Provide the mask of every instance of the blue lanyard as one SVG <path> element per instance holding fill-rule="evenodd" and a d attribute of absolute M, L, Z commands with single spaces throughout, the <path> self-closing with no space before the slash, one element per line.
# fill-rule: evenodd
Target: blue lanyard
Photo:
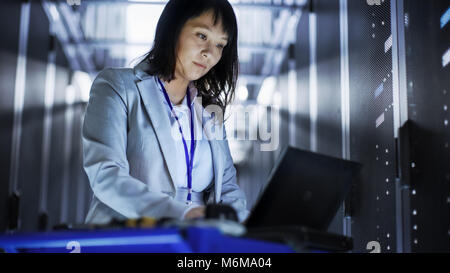
<path fill-rule="evenodd" d="M 194 132 L 193 121 L 193 113 L 191 103 L 190 95 L 189 86 L 187 88 L 187 92 L 186 94 L 190 112 L 191 146 L 190 153 L 190 157 L 189 157 L 186 143 L 179 120 L 173 109 L 172 104 L 164 87 L 159 78 L 157 77 L 159 84 L 160 84 L 164 94 L 164 96 L 168 104 L 173 115 L 174 115 L 179 127 L 179 131 L 180 131 L 184 147 L 187 170 L 188 190 L 187 201 L 187 205 L 192 203 L 191 199 L 192 187 L 192 179 L 193 159 L 195 148 Z"/>

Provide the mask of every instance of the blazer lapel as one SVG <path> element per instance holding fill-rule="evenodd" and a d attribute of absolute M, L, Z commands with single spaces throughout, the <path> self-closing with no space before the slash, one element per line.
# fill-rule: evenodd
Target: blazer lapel
<path fill-rule="evenodd" d="M 138 88 L 146 110 L 150 118 L 156 133 L 157 138 L 160 146 L 172 180 L 171 181 L 175 191 L 175 174 L 177 170 L 175 157 L 176 153 L 176 149 L 172 142 L 170 121 L 166 110 L 160 102 L 157 86 L 152 77 L 143 80 L 137 83 Z"/>

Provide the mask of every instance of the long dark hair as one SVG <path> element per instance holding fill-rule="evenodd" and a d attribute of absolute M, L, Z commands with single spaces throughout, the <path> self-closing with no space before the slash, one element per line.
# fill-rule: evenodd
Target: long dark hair
<path fill-rule="evenodd" d="M 239 71 L 239 67 L 237 43 L 238 32 L 235 14 L 231 5 L 227 0 L 170 0 L 165 7 L 158 21 L 155 35 L 154 44 L 151 50 L 143 56 L 142 62 L 147 61 L 151 64 L 146 72 L 151 75 L 156 75 L 167 81 L 174 79 L 174 74 L 176 62 L 175 48 L 182 28 L 189 19 L 199 16 L 205 12 L 209 11 L 213 11 L 214 26 L 220 19 L 224 28 L 223 30 L 228 36 L 228 42 L 222 52 L 222 56 L 219 62 L 202 77 L 193 82 L 198 91 L 198 95 L 202 96 L 202 103 L 204 107 L 212 104 L 220 107 L 224 118 L 226 106 L 231 103 L 234 98 L 236 83 Z"/>

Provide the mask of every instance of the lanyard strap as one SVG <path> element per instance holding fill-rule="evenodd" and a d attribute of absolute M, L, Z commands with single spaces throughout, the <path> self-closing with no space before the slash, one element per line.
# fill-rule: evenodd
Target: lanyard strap
<path fill-rule="evenodd" d="M 182 139 L 185 153 L 186 164 L 187 170 L 187 181 L 188 187 L 187 204 L 192 204 L 192 195 L 191 197 L 192 189 L 192 178 L 193 160 L 195 148 L 193 117 L 193 113 L 191 103 L 189 86 L 187 87 L 187 91 L 186 95 L 189 108 L 190 112 L 190 125 L 191 137 L 190 156 L 188 155 L 188 151 L 186 143 L 179 120 L 173 108 L 172 104 L 164 87 L 158 76 L 157 78 L 159 83 L 163 91 L 164 96 L 169 106 L 171 111 L 175 118 L 178 124 Z"/>

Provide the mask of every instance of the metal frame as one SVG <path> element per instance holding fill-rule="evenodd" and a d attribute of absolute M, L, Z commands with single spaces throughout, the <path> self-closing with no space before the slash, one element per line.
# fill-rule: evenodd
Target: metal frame
<path fill-rule="evenodd" d="M 90 49 L 100 47 L 104 48 L 120 46 L 139 45 L 149 45 L 139 43 L 131 44 L 121 41 L 113 41 L 103 40 L 87 41 L 83 40 L 81 33 L 79 18 L 75 17 L 69 6 L 77 6 L 76 0 L 69 4 L 66 0 L 49 1 L 42 2 L 50 19 L 52 19 L 50 9 L 56 10 L 60 18 L 64 18 L 58 21 L 52 20 L 52 24 L 58 24 L 57 36 L 62 43 L 66 54 L 73 70 L 84 70 L 91 74 L 96 71 L 88 55 Z M 253 81 L 256 85 L 261 85 L 264 78 L 268 75 L 277 75 L 284 57 L 289 42 L 287 38 L 288 34 L 287 28 L 290 26 L 296 26 L 301 15 L 301 10 L 306 7 L 308 0 L 298 0 L 288 4 L 262 3 L 246 3 L 242 1 L 235 1 L 231 3 L 234 7 L 241 9 L 268 9 L 279 12 L 283 17 L 276 29 L 272 46 L 240 44 L 240 48 L 251 50 L 253 52 L 261 52 L 266 54 L 262 75 L 244 75 L 243 77 L 254 79 L 259 76 L 262 80 L 258 79 Z M 82 0 L 83 4 L 94 5 L 103 4 L 128 5 L 133 4 L 156 5 L 166 5 L 168 1 L 146 1 L 108 0 L 104 1 L 94 0 Z M 289 12 L 291 16 L 288 16 Z"/>
<path fill-rule="evenodd" d="M 342 158 L 345 159 L 350 160 L 350 93 L 349 70 L 349 56 L 348 33 L 348 9 L 347 0 L 340 0 L 340 59 L 341 65 L 340 69 L 341 75 L 341 118 L 342 140 Z M 351 237 L 351 215 L 344 215 L 343 224 L 343 235 Z M 344 202 L 344 211 L 346 210 Z"/>
<path fill-rule="evenodd" d="M 27 52 L 28 40 L 31 3 L 21 3 L 19 38 L 19 45 L 17 58 L 17 62 L 14 95 L 14 110 L 13 123 L 12 138 L 11 159 L 9 183 L 9 195 L 11 196 L 15 194 L 19 195 L 18 188 L 18 175 L 20 151 L 20 143 L 22 132 L 22 116 L 23 112 L 26 78 Z M 17 228 L 20 225 L 19 222 Z M 11 223 L 9 223 L 10 227 Z"/>
<path fill-rule="evenodd" d="M 256 87 L 257 92 L 254 97 L 258 95 L 262 82 L 267 76 L 272 75 L 277 76 L 280 71 L 282 62 L 286 56 L 287 50 L 290 43 L 297 28 L 298 23 L 302 15 L 302 11 L 298 9 L 294 11 L 282 10 L 277 21 L 278 23 L 275 27 L 272 46 L 265 53 L 264 64 L 261 70 L 261 75 L 256 76 L 261 78 L 260 85 Z"/>
<path fill-rule="evenodd" d="M 73 110 L 74 96 L 76 94 L 72 94 L 66 91 L 65 102 L 67 108 L 65 112 L 65 129 L 63 157 L 64 163 L 64 170 L 63 174 L 61 196 L 62 194 L 61 202 L 60 223 L 68 223 L 69 218 L 68 217 L 70 204 L 69 203 L 70 198 L 69 197 L 70 182 L 71 178 L 70 173 L 71 167 L 70 169 L 71 164 L 70 163 L 72 151 L 72 135 L 74 120 L 74 108 Z M 68 87 L 74 88 L 69 85 Z"/>
<path fill-rule="evenodd" d="M 341 121 L 342 131 L 342 157 L 345 159 L 350 159 L 350 93 L 349 70 L 349 56 L 348 33 L 348 13 L 347 0 L 340 0 L 340 46 L 341 78 L 341 105 L 342 117 Z"/>
<path fill-rule="evenodd" d="M 317 118 L 318 114 L 317 93 L 317 16 L 314 12 L 310 12 L 309 17 L 309 31 L 310 53 L 309 84 L 310 88 L 309 93 L 310 91 L 310 148 L 312 152 L 317 152 Z"/>
<path fill-rule="evenodd" d="M 43 126 L 42 151 L 41 168 L 42 177 L 41 178 L 41 183 L 39 201 L 39 212 L 45 214 L 47 213 L 47 199 L 49 179 L 49 165 L 51 145 L 53 115 L 52 113 L 54 101 L 55 86 L 56 74 L 56 51 L 52 45 L 48 55 L 46 72 L 45 89 L 44 113 Z M 53 35 L 51 28 L 50 30 L 50 34 Z M 51 40 L 53 43 L 54 41 L 52 38 Z"/>
<path fill-rule="evenodd" d="M 394 138 L 398 140 L 397 150 L 397 154 L 400 155 L 398 150 L 402 143 L 399 134 L 400 128 L 405 124 L 408 119 L 407 88 L 406 75 L 405 37 L 404 10 L 403 0 L 391 0 L 391 25 L 393 42 L 392 46 L 393 88 L 394 130 Z M 406 211 L 405 202 L 409 203 L 409 194 L 410 190 L 408 184 L 403 182 L 401 177 L 397 177 L 395 182 L 396 194 L 396 224 L 397 246 L 397 252 L 401 253 L 411 251 L 409 236 L 409 220 L 404 217 L 409 218 L 409 209 Z M 397 158 L 398 173 L 401 174 L 401 159 L 399 155 Z"/>
<path fill-rule="evenodd" d="M 90 73 L 96 72 L 95 66 L 91 60 L 92 59 L 89 53 L 89 48 L 81 43 L 80 42 L 84 39 L 81 35 L 80 23 L 72 13 L 69 6 L 64 0 L 64 4 L 60 3 L 57 3 L 46 0 L 42 2 L 42 6 L 47 16 L 56 36 L 61 43 L 64 54 L 68 59 L 70 68 L 73 70 L 81 70 Z M 71 40 L 76 42 L 71 45 Z"/>
<path fill-rule="evenodd" d="M 95 72 L 95 66 L 92 60 L 90 53 L 90 48 L 85 45 L 81 43 L 84 39 L 80 21 L 78 16 L 75 16 L 71 9 L 69 5 L 64 4 L 60 4 L 56 6 L 61 18 L 63 18 L 62 22 L 63 22 L 68 33 L 71 38 L 70 41 L 73 41 L 76 45 L 75 49 L 76 55 L 80 60 L 83 65 L 83 70 L 89 73 Z M 64 46 L 70 42 L 68 41 L 64 41 Z"/>
<path fill-rule="evenodd" d="M 294 59 L 289 58 L 288 65 L 289 69 L 288 74 L 288 92 L 289 102 L 288 100 L 289 120 L 288 124 L 289 132 L 289 145 L 296 146 L 296 141 L 297 137 L 295 124 L 295 120 L 297 108 L 297 90 L 298 92 L 297 83 L 297 73 L 295 57 Z"/>
<path fill-rule="evenodd" d="M 76 56 L 76 52 L 72 49 L 66 46 L 67 41 L 69 41 L 69 35 L 67 31 L 61 21 L 60 16 L 57 9 L 55 4 L 51 2 L 47 1 L 43 1 L 42 6 L 49 20 L 50 25 L 59 41 L 61 41 L 62 49 L 69 62 L 69 65 L 72 70 L 81 70 L 82 68 L 80 63 Z M 59 18 L 54 18 L 55 15 Z"/>
<path fill-rule="evenodd" d="M 249 3 L 242 1 L 235 1 L 231 2 L 232 6 L 240 8 L 249 9 L 268 9 L 280 11 L 280 10 L 293 9 L 299 9 L 303 8 L 306 4 L 308 0 L 298 0 L 293 2 L 293 4 L 288 4 L 258 3 Z M 153 1 L 149 0 L 145 1 L 138 1 L 116 0 L 79 0 L 82 2 L 90 4 L 88 5 L 103 4 L 114 4 L 129 5 L 133 4 L 146 5 L 166 5 L 168 1 Z M 67 0 L 56 0 L 56 2 L 66 3 L 67 5 Z M 76 5 L 75 0 L 72 5 Z"/>

